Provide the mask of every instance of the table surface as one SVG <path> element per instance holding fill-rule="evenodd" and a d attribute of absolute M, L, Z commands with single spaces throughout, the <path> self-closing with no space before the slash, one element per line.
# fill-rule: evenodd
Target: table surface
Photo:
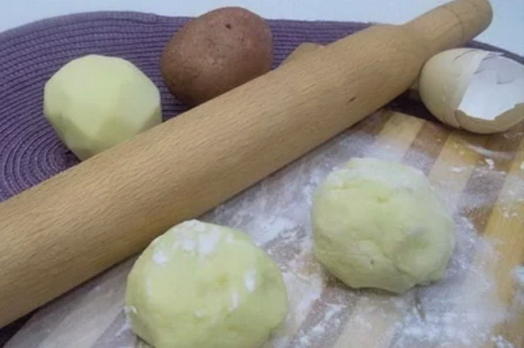
<path fill-rule="evenodd" d="M 323 0 L 198 0 L 186 1 L 164 0 L 98 0 L 82 1 L 60 0 L 17 0 L 17 1 L 0 1 L 0 31 L 44 18 L 80 12 L 93 11 L 106 11 L 110 10 L 152 12 L 160 15 L 177 16 L 196 16 L 217 7 L 228 6 L 240 6 L 245 7 L 267 18 L 317 20 L 324 20 L 399 23 L 406 21 L 434 7 L 449 1 L 446 0 L 331 0 L 327 2 Z M 489 28 L 478 37 L 479 40 L 511 51 L 524 56 L 524 41 L 522 37 L 524 30 L 524 0 L 491 0 L 495 13 L 493 22 Z"/>

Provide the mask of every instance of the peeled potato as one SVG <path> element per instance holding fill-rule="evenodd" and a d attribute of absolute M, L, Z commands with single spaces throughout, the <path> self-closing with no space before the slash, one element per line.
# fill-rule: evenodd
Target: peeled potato
<path fill-rule="evenodd" d="M 83 160 L 132 137 L 138 133 L 161 122 L 161 105 L 159 91 L 152 81 L 133 64 L 121 58 L 93 55 L 89 55 L 70 61 L 55 73 L 46 84 L 44 90 L 44 113 L 60 138 L 77 157 Z"/>

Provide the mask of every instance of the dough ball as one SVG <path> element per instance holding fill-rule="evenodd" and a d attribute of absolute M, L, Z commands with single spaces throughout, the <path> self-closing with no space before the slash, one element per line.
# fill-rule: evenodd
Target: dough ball
<path fill-rule="evenodd" d="M 268 24 L 259 16 L 245 9 L 237 7 L 226 7 L 211 11 L 189 22 L 176 32 L 166 46 L 161 58 L 161 70 L 166 84 L 175 97 L 186 104 L 195 105 L 204 102 L 269 71 L 272 64 L 272 35 Z"/>
<path fill-rule="evenodd" d="M 398 163 L 369 158 L 353 159 L 342 168 L 331 173 L 321 185 L 315 195 L 312 214 L 315 244 L 315 254 L 319 261 L 333 274 L 349 286 L 355 288 L 378 288 L 397 293 L 402 293 L 417 284 L 424 284 L 441 278 L 454 248 L 454 222 L 433 191 L 428 180 L 420 171 Z"/>
<path fill-rule="evenodd" d="M 130 138 L 142 131 L 161 123 L 161 105 L 159 91 L 149 78 L 130 62 L 120 58 L 95 55 L 89 55 L 71 61 L 58 70 L 44 86 L 44 113 L 60 138 L 78 158 L 83 160 Z"/>
<path fill-rule="evenodd" d="M 135 333 L 157 348 L 243 348 L 258 347 L 266 341 L 272 330 L 279 326 L 287 312 L 287 296 L 281 274 L 275 263 L 260 249 L 253 244 L 245 233 L 222 226 L 191 220 L 175 226 L 153 241 L 137 260 L 128 277 L 126 296 L 126 309 Z"/>

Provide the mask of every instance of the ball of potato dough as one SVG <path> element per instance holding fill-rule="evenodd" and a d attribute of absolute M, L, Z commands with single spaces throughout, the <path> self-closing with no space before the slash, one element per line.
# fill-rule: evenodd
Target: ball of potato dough
<path fill-rule="evenodd" d="M 88 55 L 71 61 L 56 72 L 45 85 L 44 94 L 44 113 L 60 138 L 77 157 L 83 160 L 132 137 L 138 133 L 161 122 L 161 107 L 159 91 L 149 78 L 130 62 L 120 58 L 95 55 Z"/>
<path fill-rule="evenodd" d="M 270 70 L 272 62 L 272 36 L 270 28 L 262 18 L 246 9 L 235 7 L 227 7 L 211 11 L 189 22 L 176 32 L 166 46 L 161 58 L 161 69 L 164 80 L 173 95 L 184 103 L 191 105 L 198 104 L 221 94 L 254 78 Z"/>
<path fill-rule="evenodd" d="M 349 286 L 355 288 L 378 288 L 397 293 L 402 293 L 417 284 L 424 284 L 441 278 L 454 248 L 454 222 L 432 189 L 428 180 L 420 171 L 398 163 L 369 158 L 351 159 L 344 167 L 330 173 L 315 194 L 312 216 L 314 231 L 314 248 L 317 259 L 333 274 Z"/>
<path fill-rule="evenodd" d="M 282 321 L 287 312 L 287 295 L 280 271 L 273 261 L 260 249 L 254 246 L 246 234 L 236 230 L 208 223 L 191 220 L 175 226 L 153 241 L 137 260 L 128 277 L 126 296 L 126 309 L 135 333 L 157 348 L 197 347 L 202 348 L 242 348 L 259 347 Z"/>

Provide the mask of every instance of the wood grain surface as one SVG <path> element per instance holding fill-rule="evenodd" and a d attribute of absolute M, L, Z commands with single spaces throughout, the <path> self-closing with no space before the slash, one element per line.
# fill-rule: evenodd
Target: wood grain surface
<path fill-rule="evenodd" d="M 426 287 L 419 287 L 399 297 L 370 290 L 351 290 L 329 276 L 322 281 L 318 294 L 310 301 L 301 302 L 299 311 L 295 302 L 303 295 L 300 291 L 289 291 L 295 319 L 285 325 L 280 341 L 272 341 L 267 347 L 349 348 L 374 347 L 524 347 L 524 303 L 517 298 L 516 268 L 524 263 L 524 123 L 503 134 L 486 136 L 473 135 L 399 112 L 381 111 L 356 125 L 338 137 L 245 192 L 206 217 L 212 221 L 221 215 L 220 223 L 235 225 L 235 218 L 242 218 L 243 210 L 254 210 L 268 200 L 279 201 L 301 194 L 306 188 L 300 186 L 286 194 L 286 186 L 299 174 L 305 177 L 298 182 L 308 182 L 308 177 L 324 164 L 320 159 L 332 156 L 335 163 L 343 163 L 352 157 L 376 156 L 402 162 L 422 170 L 445 197 L 445 201 L 459 226 L 466 220 L 466 227 L 480 239 L 467 250 L 468 257 L 457 258 L 466 265 L 459 266 L 453 261 L 443 281 Z M 122 306 L 126 275 L 132 263 L 128 262 L 90 282 L 40 311 L 6 347 L 13 348 L 27 347 L 37 341 L 40 347 L 55 347 L 75 341 L 82 347 L 138 347 L 144 344 L 136 340 L 125 323 Z M 312 274 L 323 275 L 305 246 L 311 238 L 307 220 L 301 217 L 299 232 L 289 237 L 284 230 L 269 242 L 260 243 L 285 271 L 292 265 L 301 277 L 315 279 Z M 455 302 L 436 307 L 438 317 L 446 318 L 455 313 L 476 313 L 474 306 L 487 307 L 477 315 L 497 315 L 493 309 L 501 310 L 501 317 L 481 327 L 474 324 L 486 318 L 472 316 L 469 321 L 430 323 L 436 317 L 431 305 L 432 297 L 455 297 Z M 415 333 L 408 320 L 413 311 L 418 312 L 416 328 L 428 322 L 428 331 Z M 457 253 L 464 253 L 465 240 L 460 236 L 468 232 L 457 226 L 458 241 Z M 479 281 L 479 273 L 490 286 L 481 292 L 478 288 L 487 285 Z M 453 335 L 444 337 L 451 324 L 454 328 Z M 309 214 L 307 209 L 296 216 Z M 231 209 L 231 214 L 224 213 L 224 209 Z M 290 199 L 286 204 L 298 204 Z M 491 249 L 482 247 L 484 241 Z M 470 303 L 475 298 L 481 302 Z M 438 333 L 433 337 L 431 329 Z"/>

